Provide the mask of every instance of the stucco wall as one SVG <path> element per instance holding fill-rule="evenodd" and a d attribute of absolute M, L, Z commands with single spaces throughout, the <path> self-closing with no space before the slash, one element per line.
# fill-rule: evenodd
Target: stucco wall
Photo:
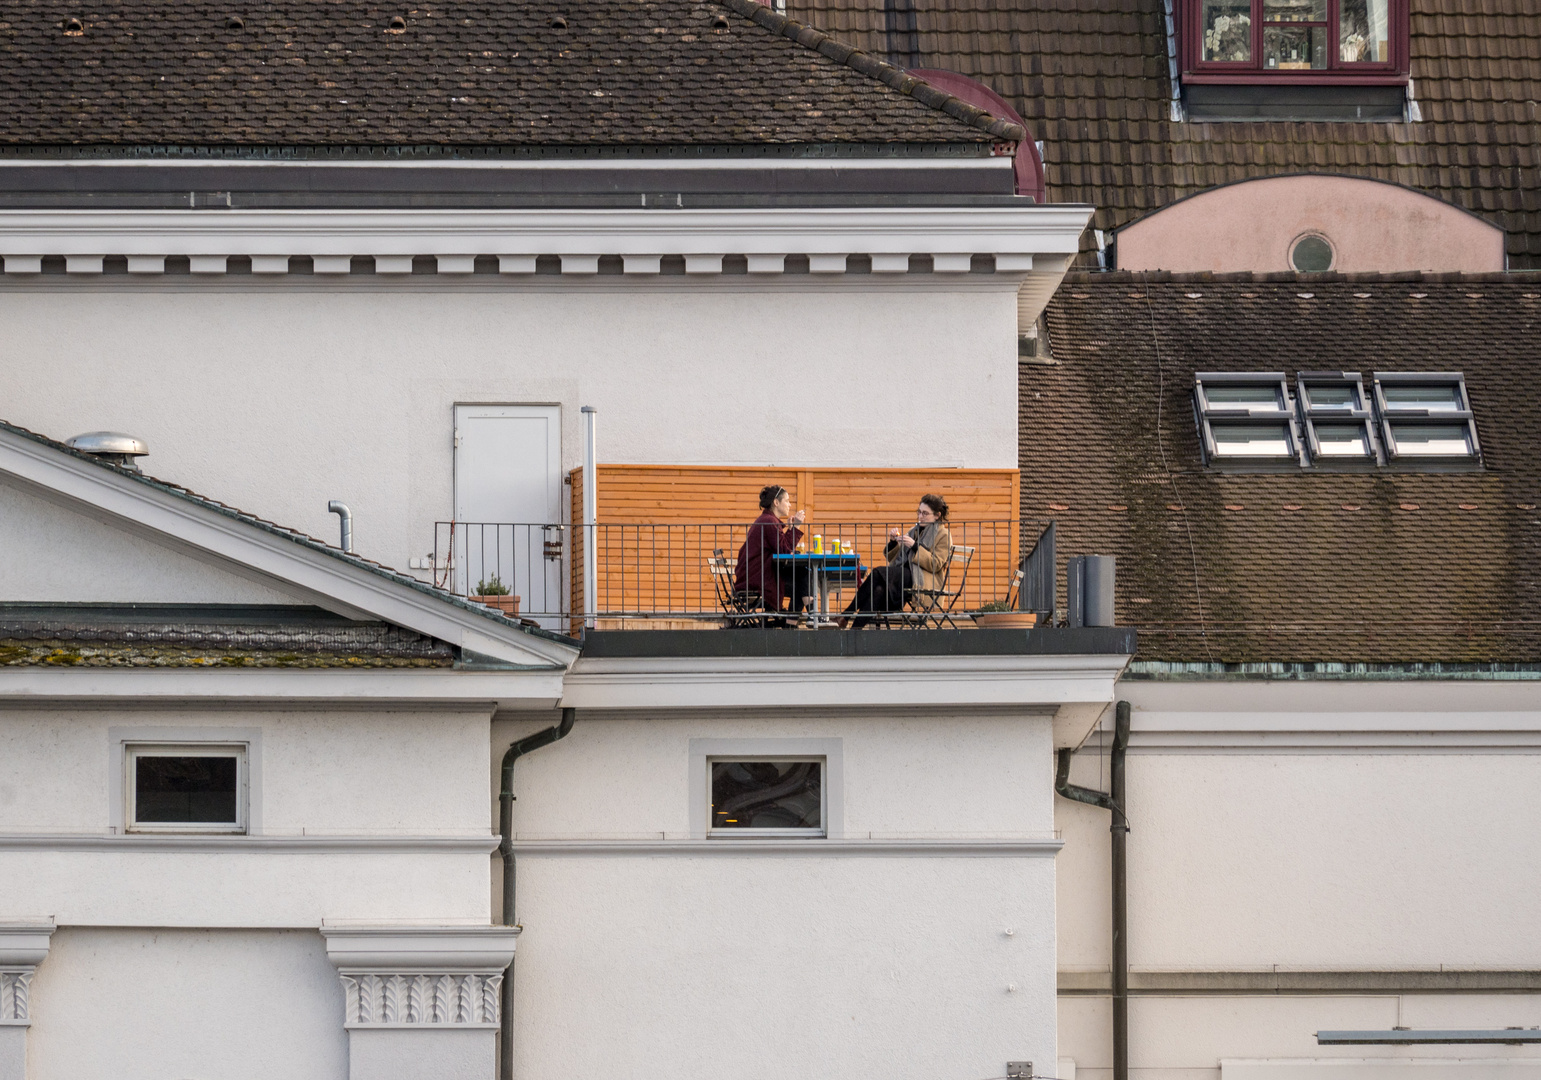
<path fill-rule="evenodd" d="M 313 932 L 85 929 L 65 929 L 55 932 L 48 959 L 38 969 L 31 986 L 32 1025 L 29 1031 L 29 1080 L 165 1080 L 169 1077 L 216 1077 L 220 1080 L 344 1080 L 348 1074 L 346 1033 L 342 1026 L 342 992 L 320 936 Z"/>
<path fill-rule="evenodd" d="M 563 408 L 563 456 L 569 468 L 581 461 L 579 405 L 600 408 L 599 457 L 610 462 L 1016 467 L 1015 289 L 1010 280 L 981 275 L 851 276 L 833 280 L 793 275 L 713 279 L 418 279 L 356 282 L 315 279 L 49 279 L 0 281 L 0 367 L 22 374 L 9 384 L 3 418 L 57 438 L 102 428 L 129 431 L 150 443 L 146 470 L 319 537 L 337 535 L 327 499 L 344 499 L 355 513 L 355 542 L 360 552 L 398 567 L 433 548 L 433 523 L 452 512 L 452 410 L 455 403 L 559 403 Z"/>
<path fill-rule="evenodd" d="M 0 711 L 0 880 L 6 880 L 5 910 L 10 914 L 49 914 L 61 925 L 248 926 L 319 926 L 323 919 L 410 919 L 488 921 L 488 860 L 485 852 L 348 848 L 350 837 L 488 837 L 487 712 L 403 711 L 258 712 L 216 709 L 145 711 L 81 708 Z M 112 776 L 119 729 L 143 731 L 169 728 L 219 735 L 222 730 L 258 733 L 253 774 L 254 833 L 274 845 L 223 850 L 136 850 L 128 843 L 112 846 Z M 340 846 L 315 848 L 318 836 Z"/>
<path fill-rule="evenodd" d="M 298 602 L 294 594 L 168 549 L 164 541 L 153 541 L 59 506 L 0 481 L 0 569 L 0 595 L 6 602 L 107 603 L 240 603 L 281 604 Z"/>
<path fill-rule="evenodd" d="M 579 1075 L 763 1078 L 880 1075 L 904 1078 L 1003 1076 L 1006 1060 L 1054 1061 L 1054 864 L 1052 856 L 982 857 L 933 852 L 922 856 L 869 849 L 820 852 L 821 840 L 806 841 L 806 852 L 733 852 L 690 839 L 690 739 L 838 738 L 848 840 L 1048 837 L 1049 833 L 1050 721 L 1032 716 L 815 714 L 778 704 L 756 719 L 713 714 L 581 718 L 568 739 L 519 761 L 516 774 L 516 834 L 545 842 L 618 840 L 603 852 L 541 850 L 519 855 L 518 919 L 524 927 L 516 967 L 516 1073 L 531 1080 Z M 530 726 L 498 723 L 492 732 L 495 755 Z"/>
<path fill-rule="evenodd" d="M 1128 760 L 1130 966 L 1136 972 L 1165 972 L 1533 970 L 1541 963 L 1541 945 L 1529 929 L 1541 916 L 1541 878 L 1532 823 L 1541 812 L 1541 713 L 1530 685 L 1519 683 L 1125 683 L 1119 693 L 1133 704 L 1134 739 Z M 1317 1049 L 1312 1033 L 1323 1028 L 1483 1028 L 1541 1024 L 1541 994 L 1452 995 L 1388 992 L 1307 996 L 1213 994 L 1135 998 L 1131 1003 L 1131 1061 L 1164 1077 L 1218 1078 L 1219 1059 L 1341 1055 Z M 1059 966 L 1065 972 L 1107 972 L 1110 963 L 1108 814 L 1059 798 L 1054 817 L 1066 841 L 1058 866 Z M 1110 1068 L 1107 997 L 1060 997 L 1060 1050 L 1083 1071 Z M 1072 781 L 1107 789 L 1107 765 L 1094 742 L 1076 756 Z M 1461 1057 L 1535 1057 L 1532 1048 L 1460 1048 Z"/>
<path fill-rule="evenodd" d="M 1500 272 L 1505 269 L 1505 232 L 1459 207 L 1398 185 L 1345 176 L 1302 175 L 1261 179 L 1221 186 L 1175 203 L 1118 230 L 1116 259 L 1119 269 L 1269 273 L 1292 271 L 1291 250 L 1294 240 L 1309 232 L 1325 237 L 1335 252 L 1331 270 L 1344 273 L 1378 273 L 1403 271 Z"/>

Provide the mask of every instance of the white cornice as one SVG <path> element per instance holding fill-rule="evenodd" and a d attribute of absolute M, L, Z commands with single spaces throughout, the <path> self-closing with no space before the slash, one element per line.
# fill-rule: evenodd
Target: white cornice
<path fill-rule="evenodd" d="M 0 667 L 0 707 L 32 707 L 61 702 L 180 704 L 203 702 L 244 705 L 321 703 L 355 706 L 462 706 L 513 710 L 553 708 L 563 692 L 561 669 L 534 671 L 470 671 L 447 669 L 348 669 L 56 668 Z"/>
<path fill-rule="evenodd" d="M 710 839 L 600 840 L 515 840 L 513 847 L 518 856 L 617 856 L 668 855 L 689 857 L 714 856 L 844 857 L 1053 858 L 1063 846 L 1063 840 L 1047 838 L 1009 839 L 938 838 L 934 839 Z"/>
<path fill-rule="evenodd" d="M 1000 271 L 1027 273 L 1034 255 L 1074 256 L 1092 211 L 1088 206 L 1025 204 L 1021 206 L 711 209 L 307 210 L 0 210 L 0 256 L 221 255 L 397 255 L 655 255 L 792 254 L 823 255 L 872 254 L 995 255 Z"/>
<path fill-rule="evenodd" d="M 541 669 L 564 668 L 576 654 L 576 647 L 529 634 L 317 548 L 304 544 L 203 504 L 54 449 L 10 431 L 0 430 L 0 477 L 9 476 L 36 493 L 91 516 L 106 518 L 126 530 L 195 554 L 228 569 L 277 582 L 334 611 L 354 617 L 367 615 L 511 664 Z"/>

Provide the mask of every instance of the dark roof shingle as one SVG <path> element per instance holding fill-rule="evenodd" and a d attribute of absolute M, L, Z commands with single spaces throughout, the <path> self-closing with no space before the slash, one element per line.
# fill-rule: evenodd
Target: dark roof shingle
<path fill-rule="evenodd" d="M 92 0 L 68 13 L 82 20 L 79 34 L 67 33 L 60 8 L 34 0 L 20 0 L 0 16 L 0 146 L 346 146 L 350 145 L 627 146 L 841 143 L 977 144 L 1020 135 L 1020 131 L 800 25 L 747 0 L 562 0 L 544 4 L 459 0 L 401 9 L 353 0 L 272 0 L 242 7 L 237 27 L 224 10 L 182 0 L 154 5 L 102 6 Z M 406 23 L 397 33 L 389 25 L 397 15 Z"/>
<path fill-rule="evenodd" d="M 1055 504 L 1061 556 L 1098 552 L 1118 556 L 1117 620 L 1138 628 L 1141 659 L 1206 662 L 1536 662 L 1541 658 L 1541 406 L 1534 392 L 1536 340 L 1541 339 L 1541 276 L 1183 276 L 1072 273 L 1047 310 L 1054 365 L 1020 365 L 1022 518 L 1043 518 Z M 1481 471 L 1435 472 L 1383 467 L 1370 472 L 1227 472 L 1202 466 L 1192 399 L 1196 371 L 1284 371 L 1303 370 L 1463 371 L 1484 451 Z"/>

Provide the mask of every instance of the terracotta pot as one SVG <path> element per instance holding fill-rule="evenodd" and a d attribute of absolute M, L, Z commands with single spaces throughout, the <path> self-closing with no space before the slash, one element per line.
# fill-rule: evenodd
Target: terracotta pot
<path fill-rule="evenodd" d="M 520 610 L 520 595 L 477 595 L 470 598 L 475 601 L 497 609 L 505 615 L 512 617 L 518 615 Z"/>
<path fill-rule="evenodd" d="M 1025 629 L 1036 625 L 1036 614 L 1029 612 L 985 612 L 972 614 L 972 617 L 976 625 L 982 628 Z"/>

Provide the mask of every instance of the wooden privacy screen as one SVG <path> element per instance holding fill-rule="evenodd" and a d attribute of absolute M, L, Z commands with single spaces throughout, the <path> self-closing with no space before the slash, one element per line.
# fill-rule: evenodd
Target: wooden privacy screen
<path fill-rule="evenodd" d="M 749 523 L 759 514 L 758 493 L 766 484 L 780 484 L 791 493 L 793 508 L 808 510 L 807 537 L 817 534 L 854 546 L 864 565 L 880 564 L 888 527 L 912 527 L 921 494 L 941 494 L 949 504 L 953 544 L 976 547 L 959 610 L 1004 597 L 1019 558 L 1019 472 L 1014 469 L 817 469 L 603 464 L 597 468 L 597 602 L 601 613 L 711 613 L 720 609 L 706 559 L 719 549 L 730 558 L 736 555 Z M 573 528 L 573 611 L 582 611 L 583 530 Z M 571 472 L 571 522 L 582 522 L 582 470 Z"/>

